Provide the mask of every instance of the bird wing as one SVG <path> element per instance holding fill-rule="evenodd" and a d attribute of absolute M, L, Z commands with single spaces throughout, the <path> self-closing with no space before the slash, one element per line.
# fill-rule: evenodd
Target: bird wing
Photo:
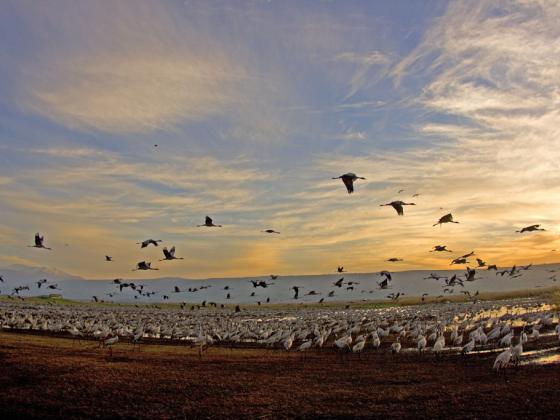
<path fill-rule="evenodd" d="M 41 245 L 42 247 L 43 237 L 38 233 L 36 233 L 35 236 L 35 245 L 40 247 Z"/>
<path fill-rule="evenodd" d="M 401 216 L 404 215 L 403 207 L 401 203 L 396 202 L 392 202 L 394 203 L 391 203 L 392 207 L 397 211 L 397 214 Z"/>
<path fill-rule="evenodd" d="M 344 176 L 341 178 L 346 187 L 349 194 L 354 192 L 353 181 L 352 177 Z"/>
<path fill-rule="evenodd" d="M 212 225 L 213 223 L 213 221 L 211 217 L 207 216 L 205 218 L 205 224 L 208 225 Z"/>
<path fill-rule="evenodd" d="M 173 256 L 174 256 L 175 252 L 175 246 L 173 246 L 169 251 L 170 255 Z"/>

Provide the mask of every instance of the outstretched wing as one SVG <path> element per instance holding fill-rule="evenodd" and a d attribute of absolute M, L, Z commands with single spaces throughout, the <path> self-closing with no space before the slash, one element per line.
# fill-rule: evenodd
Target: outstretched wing
<path fill-rule="evenodd" d="M 208 225 L 212 225 L 213 223 L 213 221 L 211 217 L 207 216 L 205 218 L 205 224 Z"/>
<path fill-rule="evenodd" d="M 43 243 L 43 239 L 45 239 L 38 233 L 36 233 L 35 236 L 35 244 L 37 247 L 41 247 Z"/>
<path fill-rule="evenodd" d="M 346 187 L 349 194 L 354 192 L 353 181 L 353 179 L 349 177 L 343 175 L 342 180 Z"/>

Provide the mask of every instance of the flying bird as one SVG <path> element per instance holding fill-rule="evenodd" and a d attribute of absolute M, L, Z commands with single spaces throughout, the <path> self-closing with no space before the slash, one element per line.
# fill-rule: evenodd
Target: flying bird
<path fill-rule="evenodd" d="M 272 229 L 267 229 L 261 232 L 264 232 L 262 233 L 275 234 L 279 234 L 281 233 Z"/>
<path fill-rule="evenodd" d="M 447 245 L 435 245 L 433 249 L 428 252 L 454 252 L 452 251 L 447 249 L 446 246 Z"/>
<path fill-rule="evenodd" d="M 346 187 L 349 194 L 353 193 L 354 192 L 354 188 L 353 183 L 358 179 L 366 180 L 364 179 L 367 179 L 363 177 L 359 177 L 355 174 L 349 172 L 338 177 L 334 177 L 331 179 L 342 179 L 343 182 Z"/>
<path fill-rule="evenodd" d="M 113 260 L 111 256 L 106 255 L 105 257 L 105 261 L 110 262 L 114 261 Z"/>
<path fill-rule="evenodd" d="M 135 269 L 131 271 L 146 270 L 160 270 L 157 268 L 152 268 L 151 266 L 151 262 L 142 261 L 137 263 L 136 269 Z"/>
<path fill-rule="evenodd" d="M 536 231 L 545 231 L 545 229 L 544 228 L 540 228 L 541 225 L 539 224 L 534 224 L 536 225 L 532 225 L 525 227 L 524 227 L 520 230 L 516 230 L 517 233 L 531 232 Z"/>
<path fill-rule="evenodd" d="M 460 222 L 452 220 L 454 219 L 451 213 L 441 216 L 437 223 L 436 223 L 432 226 L 435 226 L 439 224 L 440 226 L 445 223 L 454 223 L 458 224 Z"/>
<path fill-rule="evenodd" d="M 341 278 L 332 284 L 339 288 L 342 287 L 343 282 L 344 278 L 344 277 Z"/>
<path fill-rule="evenodd" d="M 408 205 L 417 205 L 414 203 L 408 203 L 398 200 L 400 201 L 393 201 L 389 203 L 385 204 L 381 204 L 380 206 L 392 206 L 396 211 L 399 216 L 403 216 L 404 215 L 403 206 Z"/>
<path fill-rule="evenodd" d="M 399 258 L 393 257 L 388 259 L 385 261 L 390 262 L 400 262 L 404 260 Z"/>
<path fill-rule="evenodd" d="M 136 244 L 141 244 L 141 248 L 145 248 L 149 246 L 151 244 L 157 247 L 158 246 L 158 242 L 162 242 L 162 240 L 158 240 L 148 239 L 141 242 L 137 242 Z"/>
<path fill-rule="evenodd" d="M 158 261 L 170 260 L 183 259 L 185 258 L 175 256 L 175 245 L 168 250 L 167 247 L 164 247 L 163 250 L 162 249 L 165 258 Z"/>
<path fill-rule="evenodd" d="M 338 266 L 337 268 L 337 272 L 339 273 L 343 273 L 344 271 L 344 267 L 342 266 Z"/>
<path fill-rule="evenodd" d="M 213 223 L 213 219 L 211 217 L 207 216 L 205 218 L 205 223 L 201 225 L 197 225 L 197 227 L 222 227 L 222 225 L 217 225 Z"/>
<path fill-rule="evenodd" d="M 53 250 L 51 249 L 53 248 L 46 247 L 44 244 L 44 236 L 41 236 L 40 233 L 36 233 L 35 236 L 34 240 L 35 244 L 28 247 L 42 248 L 41 249 Z"/>

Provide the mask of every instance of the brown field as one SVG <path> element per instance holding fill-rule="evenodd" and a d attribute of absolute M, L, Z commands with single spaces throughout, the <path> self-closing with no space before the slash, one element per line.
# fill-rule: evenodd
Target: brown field
<path fill-rule="evenodd" d="M 509 369 L 506 375 L 497 376 L 491 369 L 495 354 L 462 356 L 446 355 L 438 362 L 433 355 L 402 354 L 394 356 L 385 351 L 365 353 L 362 357 L 347 354 L 344 360 L 331 350 L 305 354 L 275 350 L 210 348 L 200 360 L 197 350 L 183 346 L 143 345 L 140 350 L 133 350 L 131 344 L 121 343 L 115 347 L 112 358 L 93 341 L 75 342 L 69 339 L 2 332 L 0 338 L 0 407 L 3 418 L 125 418 L 228 418 L 245 416 L 250 418 L 325 417 L 387 417 L 520 418 L 527 417 L 556 418 L 560 404 L 560 365 L 528 365 Z"/>

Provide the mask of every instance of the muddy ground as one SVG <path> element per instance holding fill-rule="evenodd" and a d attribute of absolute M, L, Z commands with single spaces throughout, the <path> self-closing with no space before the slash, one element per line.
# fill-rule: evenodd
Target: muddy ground
<path fill-rule="evenodd" d="M 557 418 L 560 407 L 560 365 L 527 365 L 508 370 L 506 375 L 497 376 L 491 369 L 495 354 L 466 356 L 448 355 L 437 361 L 433 355 L 401 354 L 394 356 L 385 351 L 372 351 L 362 356 L 348 355 L 344 360 L 332 350 L 305 354 L 275 350 L 210 348 L 200 360 L 197 350 L 180 346 L 144 345 L 134 351 L 130 344 L 122 343 L 114 347 L 113 356 L 92 341 L 78 343 L 69 339 L 0 332 L 0 411 L 2 418 L 180 418 L 245 418 L 390 417 L 412 418 L 425 417 L 482 418 Z"/>

